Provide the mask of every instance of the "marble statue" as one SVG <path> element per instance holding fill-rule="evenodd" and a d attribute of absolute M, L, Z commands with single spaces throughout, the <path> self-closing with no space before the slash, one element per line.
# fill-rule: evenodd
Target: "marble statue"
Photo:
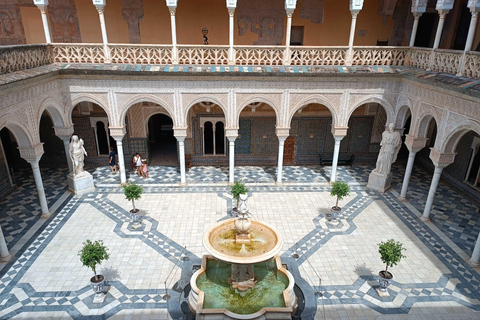
<path fill-rule="evenodd" d="M 79 175 L 83 173 L 84 171 L 84 156 L 87 156 L 87 152 L 83 146 L 85 142 L 81 139 L 79 139 L 77 135 L 73 135 L 69 146 L 69 154 L 72 161 L 73 166 L 73 170 L 72 174 L 74 177 Z"/>
<path fill-rule="evenodd" d="M 401 146 L 401 136 L 399 132 L 394 131 L 394 124 L 390 123 L 387 128 L 382 134 L 382 139 L 380 144 L 381 148 L 377 160 L 376 167 L 373 171 L 377 173 L 386 175 L 390 173 L 392 163 L 396 161 L 397 155 L 399 150 Z"/>

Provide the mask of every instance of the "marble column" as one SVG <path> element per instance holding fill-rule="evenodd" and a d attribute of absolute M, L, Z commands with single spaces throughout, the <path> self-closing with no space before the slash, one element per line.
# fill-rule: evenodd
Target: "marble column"
<path fill-rule="evenodd" d="M 4 150 L 5 150 L 1 140 L 0 138 L 0 149 L 2 153 L 5 164 L 5 169 L 6 169 L 9 180 L 11 186 L 14 187 L 14 184 L 11 175 L 10 169 L 6 155 Z"/>
<path fill-rule="evenodd" d="M 474 248 L 470 261 L 474 266 L 479 266 L 480 264 L 480 234 L 479 232 Z"/>
<path fill-rule="evenodd" d="M 234 171 L 235 147 L 235 143 L 236 137 L 227 137 L 229 141 L 229 183 L 234 183 Z"/>
<path fill-rule="evenodd" d="M 175 16 L 176 12 L 176 5 L 175 7 L 171 6 L 169 6 L 170 15 L 171 19 L 171 23 L 172 41 L 172 64 L 178 64 L 178 51 L 177 47 L 176 28 Z"/>
<path fill-rule="evenodd" d="M 179 154 L 180 168 L 181 180 L 181 184 L 186 184 L 186 177 L 185 158 L 185 148 L 184 143 L 185 137 L 183 136 L 176 136 L 177 142 L 178 140 Z"/>
<path fill-rule="evenodd" d="M 108 46 L 108 40 L 107 36 L 106 25 L 104 15 L 104 11 L 106 3 L 106 1 L 102 1 L 102 3 L 98 5 L 95 5 L 98 13 L 100 22 L 102 37 L 104 47 L 105 59 L 108 64 L 110 61 L 110 54 Z"/>
<path fill-rule="evenodd" d="M 285 46 L 286 46 L 283 59 L 283 64 L 286 65 L 290 65 L 291 56 L 290 52 L 291 32 L 292 17 L 294 10 L 292 9 L 286 9 L 287 19 L 286 37 L 286 41 Z"/>
<path fill-rule="evenodd" d="M 478 12 L 473 11 L 471 14 L 472 14 L 468 32 L 466 44 L 464 50 L 466 52 L 471 50 L 475 32 L 476 26 L 477 24 Z"/>
<path fill-rule="evenodd" d="M 351 12 L 352 16 L 351 25 L 349 40 L 347 55 L 346 60 L 346 64 L 347 66 L 351 66 L 353 62 L 353 45 L 355 32 L 356 24 L 356 20 L 358 13 L 359 12 L 353 11 Z"/>
<path fill-rule="evenodd" d="M 443 169 L 444 168 L 453 162 L 455 157 L 455 153 L 443 153 L 433 148 L 432 147 L 430 154 L 430 158 L 434 164 L 435 168 L 432 180 L 427 199 L 423 214 L 421 218 L 424 221 L 428 221 L 429 219 L 435 195 Z"/>
<path fill-rule="evenodd" d="M 413 47 L 415 42 L 418 25 L 419 19 L 423 13 L 421 12 L 417 12 L 413 13 L 414 17 L 414 21 L 412 29 L 412 31 L 409 44 L 410 47 Z"/>
<path fill-rule="evenodd" d="M 228 8 L 229 18 L 229 50 L 228 54 L 229 60 L 228 64 L 230 65 L 234 65 L 235 64 L 235 60 L 234 43 L 234 19 L 235 7 L 231 8 Z"/>
<path fill-rule="evenodd" d="M 338 162 L 340 147 L 341 140 L 342 140 L 344 136 L 334 136 L 335 141 L 333 157 L 332 163 L 331 174 L 330 182 L 335 182 L 336 180 L 336 174 Z"/>
<path fill-rule="evenodd" d="M 31 165 L 37 190 L 41 208 L 42 213 L 40 218 L 45 219 L 50 217 L 50 214 L 48 206 L 44 188 L 40 170 L 39 166 L 39 162 L 40 158 L 36 159 L 26 159 L 30 164 Z"/>
<path fill-rule="evenodd" d="M 5 239 L 1 226 L 0 227 L 0 262 L 4 262 L 2 263 L 9 261 L 12 257 L 12 256 L 9 252 Z"/>
<path fill-rule="evenodd" d="M 284 143 L 287 137 L 283 137 L 279 136 L 278 138 L 279 142 L 278 153 L 277 175 L 277 184 L 281 184 L 282 182 L 282 177 L 283 163 L 284 147 Z"/>
<path fill-rule="evenodd" d="M 416 154 L 416 152 L 410 152 L 407 164 L 405 171 L 401 192 L 399 198 L 399 200 L 404 201 L 406 201 L 406 196 L 411 175 L 415 158 Z"/>
<path fill-rule="evenodd" d="M 446 15 L 448 14 L 449 10 L 439 10 L 439 21 L 437 27 L 437 29 L 434 42 L 433 49 L 438 49 L 440 42 L 441 37 L 444 24 Z"/>
<path fill-rule="evenodd" d="M 73 172 L 73 166 L 72 161 L 69 154 L 69 149 L 70 137 L 61 137 L 60 139 L 63 141 L 66 158 L 69 171 L 69 173 Z"/>
<path fill-rule="evenodd" d="M 39 9 L 41 13 L 42 20 L 46 43 L 49 44 L 51 43 L 51 38 L 49 28 L 48 20 L 46 11 L 47 9 L 48 4 L 48 0 L 44 0 L 42 1 L 38 1 L 42 3 L 43 4 L 37 4 L 37 6 Z"/>
<path fill-rule="evenodd" d="M 126 183 L 126 171 L 124 158 L 123 143 L 123 137 L 112 137 L 115 139 L 117 148 L 117 153 L 119 166 L 120 176 L 121 183 L 124 184 Z"/>

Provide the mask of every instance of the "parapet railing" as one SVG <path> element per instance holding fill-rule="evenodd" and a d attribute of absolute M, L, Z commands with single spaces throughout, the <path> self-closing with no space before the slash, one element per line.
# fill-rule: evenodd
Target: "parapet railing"
<path fill-rule="evenodd" d="M 463 51 L 410 47 L 355 47 L 351 50 L 345 46 L 328 47 L 298 46 L 235 46 L 231 47 L 223 45 L 152 45 L 130 44 L 72 44 L 57 43 L 48 45 L 42 44 L 38 45 L 0 46 L 0 74 L 10 73 L 57 62 L 64 63 L 84 63 L 97 64 L 110 63 L 114 64 L 193 65 L 223 65 L 252 66 L 256 65 L 273 66 L 385 66 L 410 66 L 427 70 L 473 78 L 480 78 L 480 53 Z"/>

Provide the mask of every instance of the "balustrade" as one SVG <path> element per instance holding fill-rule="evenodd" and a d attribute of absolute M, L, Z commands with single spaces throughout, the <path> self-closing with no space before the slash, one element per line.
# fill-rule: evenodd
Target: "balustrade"
<path fill-rule="evenodd" d="M 0 46 L 0 74 L 15 72 L 53 63 L 85 63 L 100 64 L 104 63 L 123 64 L 143 64 L 164 65 L 173 64 L 173 45 L 101 44 L 57 44 L 37 45 Z M 359 66 L 408 66 L 450 74 L 459 74 L 472 78 L 480 78 L 480 53 L 450 50 L 410 47 L 353 47 L 353 54 L 352 65 Z M 237 66 L 256 65 L 277 66 L 285 64 L 297 66 L 345 66 L 349 47 L 313 47 L 293 46 L 289 48 L 288 57 L 285 56 L 286 46 L 234 46 L 233 60 Z M 178 54 L 178 63 L 182 65 L 229 65 L 229 46 L 193 45 L 179 45 L 176 47 Z"/>
<path fill-rule="evenodd" d="M 50 52 L 50 48 L 46 45 L 20 45 L 16 46 L 0 46 L 0 74 L 9 73 L 41 66 L 52 63 L 52 56 Z"/>

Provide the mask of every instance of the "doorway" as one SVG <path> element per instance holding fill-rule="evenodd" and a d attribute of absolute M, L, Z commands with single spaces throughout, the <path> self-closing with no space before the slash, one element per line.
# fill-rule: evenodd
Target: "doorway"
<path fill-rule="evenodd" d="M 150 165 L 161 166 L 178 166 L 176 137 L 174 137 L 173 122 L 169 116 L 162 114 L 158 114 L 151 116 L 148 122 L 148 139 L 150 152 Z"/>

